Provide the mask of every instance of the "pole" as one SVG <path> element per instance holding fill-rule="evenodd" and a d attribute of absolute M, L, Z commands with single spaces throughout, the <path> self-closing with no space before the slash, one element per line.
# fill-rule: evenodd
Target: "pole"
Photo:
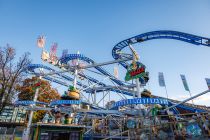
<path fill-rule="evenodd" d="M 168 94 L 167 89 L 165 84 L 164 88 L 165 86 L 166 97 L 167 95 L 167 101 L 168 99 Z M 168 105 L 165 106 L 168 107 Z"/>
<path fill-rule="evenodd" d="M 138 96 L 136 97 L 141 98 L 140 87 L 140 83 L 138 78 L 134 80 L 136 80 L 137 95 Z"/>
<path fill-rule="evenodd" d="M 167 98 L 168 100 L 168 94 L 167 89 L 165 84 L 164 88 L 165 86 L 165 90 Z"/>
<path fill-rule="evenodd" d="M 31 125 L 32 123 L 33 115 L 34 111 L 32 109 L 30 112 L 29 119 L 25 133 L 25 136 L 23 136 L 23 140 L 29 140 L 30 132 Z M 38 97 L 39 90 L 39 86 L 37 89 L 36 87 L 35 95 L 33 101 L 34 101 L 34 105 L 31 106 L 36 106 L 36 102 Z M 41 77 L 38 78 L 41 80 Z"/>
<path fill-rule="evenodd" d="M 105 100 L 104 94 L 104 90 L 103 93 L 103 108 L 104 106 L 104 98 Z"/>
<path fill-rule="evenodd" d="M 190 90 L 187 92 L 189 92 L 191 99 L 192 97 Z M 193 98 L 192 100 L 192 104 L 194 105 Z"/>
<path fill-rule="evenodd" d="M 134 80 L 136 80 L 136 82 L 137 94 L 137 98 L 141 98 L 140 87 L 140 83 L 138 78 Z M 137 107 L 140 111 L 140 116 L 142 114 L 141 109 L 142 108 L 141 104 L 137 105 L 136 104 L 136 109 Z"/>
<path fill-rule="evenodd" d="M 76 88 L 77 82 L 78 69 L 76 68 L 75 67 L 74 79 L 73 83 L 73 87 Z M 76 66 L 78 66 L 79 62 L 78 63 L 79 59 L 77 57 Z M 76 53 L 79 54 L 79 51 Z"/>
<path fill-rule="evenodd" d="M 180 102 L 165 109 L 163 110 L 169 110 L 171 108 L 177 107 L 176 106 L 184 103 L 198 97 L 207 93 L 210 92 L 210 88 L 209 90 L 207 90 L 194 96 L 192 96 L 192 97 Z"/>
<path fill-rule="evenodd" d="M 96 106 L 96 89 L 94 92 L 94 103 Z"/>

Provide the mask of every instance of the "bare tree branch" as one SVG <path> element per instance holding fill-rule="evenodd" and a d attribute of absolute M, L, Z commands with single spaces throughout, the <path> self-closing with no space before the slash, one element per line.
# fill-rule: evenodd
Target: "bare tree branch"
<path fill-rule="evenodd" d="M 22 57 L 18 58 L 20 59 L 16 61 L 18 62 L 14 62 L 15 60 L 15 49 L 11 47 L 7 44 L 6 47 L 2 48 L 0 48 L 0 114 L 1 112 L 7 103 L 11 103 L 11 100 L 16 96 L 16 92 L 15 88 L 17 84 L 18 84 L 22 81 L 24 74 L 23 76 L 24 71 L 28 64 L 30 64 L 31 60 L 29 58 L 30 53 L 24 53 Z"/>

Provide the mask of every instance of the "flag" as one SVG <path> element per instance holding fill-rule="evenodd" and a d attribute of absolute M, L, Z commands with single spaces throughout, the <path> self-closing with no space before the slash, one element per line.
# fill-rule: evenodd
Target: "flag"
<path fill-rule="evenodd" d="M 210 79 L 209 78 L 205 78 L 208 88 L 210 89 Z"/>
<path fill-rule="evenodd" d="M 52 54 L 56 54 L 58 45 L 57 43 L 53 43 L 52 47 L 51 45 L 50 53 Z"/>
<path fill-rule="evenodd" d="M 119 74 L 118 69 L 116 65 L 114 68 L 114 74 L 115 78 L 118 78 L 118 72 Z"/>
<path fill-rule="evenodd" d="M 164 87 L 166 86 L 165 83 L 163 72 L 159 72 L 158 76 L 159 80 L 159 86 Z"/>
<path fill-rule="evenodd" d="M 44 36 L 39 36 L 37 40 L 37 45 L 39 48 L 43 48 L 45 44 L 45 40 Z"/>
<path fill-rule="evenodd" d="M 187 81 L 185 77 L 186 76 L 181 74 L 180 76 L 182 80 L 184 87 L 186 91 L 190 91 L 188 86 Z"/>
<path fill-rule="evenodd" d="M 50 54 L 49 53 L 51 62 L 55 62 L 57 59 L 56 53 L 57 51 L 58 44 L 57 43 L 53 43 L 52 47 L 51 45 Z"/>

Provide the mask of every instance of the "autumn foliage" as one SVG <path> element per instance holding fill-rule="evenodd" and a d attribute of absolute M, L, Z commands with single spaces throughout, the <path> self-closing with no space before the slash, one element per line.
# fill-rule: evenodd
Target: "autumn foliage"
<path fill-rule="evenodd" d="M 17 89 L 19 91 L 18 98 L 20 100 L 33 100 L 35 93 L 36 89 L 39 88 L 38 98 L 37 100 L 41 102 L 45 102 L 48 103 L 54 100 L 56 100 L 60 99 L 60 96 L 57 90 L 52 88 L 49 82 L 44 80 L 42 80 L 36 77 L 31 77 L 33 78 L 28 78 L 24 80 L 22 86 L 18 86 Z M 33 118 L 33 122 L 42 121 L 40 120 L 44 117 L 45 111 L 36 111 L 34 114 Z"/>

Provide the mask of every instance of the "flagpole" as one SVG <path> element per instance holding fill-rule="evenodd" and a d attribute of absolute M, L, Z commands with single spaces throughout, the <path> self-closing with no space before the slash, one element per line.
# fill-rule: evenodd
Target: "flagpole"
<path fill-rule="evenodd" d="M 185 75 L 181 74 L 180 75 L 181 79 L 184 86 L 185 90 L 189 92 L 190 96 L 191 97 L 192 97 L 189 87 L 187 83 L 187 81 Z M 193 99 L 192 101 L 193 106 L 194 104 Z"/>
<path fill-rule="evenodd" d="M 159 84 L 160 86 L 165 88 L 165 90 L 167 101 L 168 99 L 168 94 L 167 87 L 166 86 L 164 77 L 163 72 L 159 72 L 158 76 L 159 74 L 158 78 L 159 76 Z"/>
<path fill-rule="evenodd" d="M 190 95 L 191 98 L 192 96 L 190 90 L 188 91 Z M 193 98 L 192 100 L 192 104 L 195 105 L 193 101 Z"/>
<path fill-rule="evenodd" d="M 168 94 L 167 89 L 165 84 L 164 88 L 165 86 L 166 97 L 167 95 L 167 101 L 168 99 Z"/>

